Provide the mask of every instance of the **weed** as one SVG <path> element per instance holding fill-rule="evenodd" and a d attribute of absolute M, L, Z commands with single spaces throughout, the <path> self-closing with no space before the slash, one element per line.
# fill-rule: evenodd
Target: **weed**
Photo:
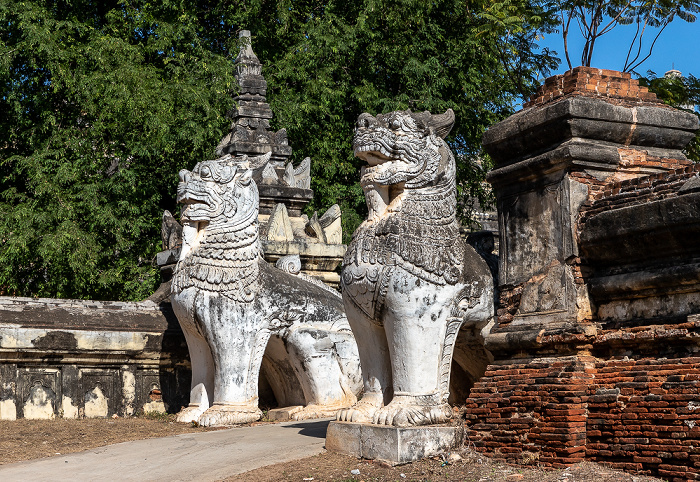
<path fill-rule="evenodd" d="M 174 421 L 175 415 L 164 412 L 154 411 L 147 412 L 141 412 L 138 416 L 145 419 L 157 421 L 166 422 Z"/>

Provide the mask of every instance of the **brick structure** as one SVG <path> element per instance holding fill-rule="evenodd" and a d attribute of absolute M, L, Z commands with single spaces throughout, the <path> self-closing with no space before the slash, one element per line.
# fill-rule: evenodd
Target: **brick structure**
<path fill-rule="evenodd" d="M 580 66 L 560 75 L 549 77 L 531 98 L 529 102 L 524 104 L 524 108 L 542 105 L 565 97 L 582 96 L 604 98 L 609 102 L 624 105 L 656 105 L 661 104 L 655 94 L 648 91 L 646 87 L 640 86 L 638 80 L 632 79 L 630 73 L 604 69 L 599 69 Z"/>
<path fill-rule="evenodd" d="M 700 357 L 683 357 L 674 359 L 663 359 L 645 358 L 636 360 L 600 361 L 595 364 L 596 383 L 589 391 L 587 399 L 587 436 L 586 457 L 628 471 L 649 473 L 673 480 L 700 480 L 700 426 L 695 425 L 699 422 L 700 396 L 697 385 L 700 378 Z M 697 319 L 689 329 L 697 336 Z"/>
<path fill-rule="evenodd" d="M 559 467 L 587 459 L 605 462 L 620 468 L 680 480 L 700 480 L 700 370 L 697 366 L 700 335 L 700 191 L 699 168 L 684 157 L 682 150 L 699 126 L 695 116 L 663 106 L 625 73 L 580 67 L 548 80 L 523 110 L 486 131 L 483 144 L 497 165 L 488 176 L 497 197 L 501 241 L 497 322 L 484 342 L 495 358 L 467 399 L 467 421 L 471 440 L 478 449 L 512 460 Z"/>

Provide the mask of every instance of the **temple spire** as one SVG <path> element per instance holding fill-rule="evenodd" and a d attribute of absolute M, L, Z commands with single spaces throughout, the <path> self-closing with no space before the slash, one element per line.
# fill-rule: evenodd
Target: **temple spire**
<path fill-rule="evenodd" d="M 235 98 L 236 106 L 230 113 L 233 121 L 229 131 L 220 142 L 216 150 L 216 156 L 222 156 L 228 154 L 236 156 L 247 154 L 253 156 L 271 152 L 271 158 L 269 165 L 273 168 L 283 168 L 292 154 L 292 148 L 288 145 L 286 129 L 282 129 L 276 132 L 270 130 L 270 120 L 274 115 L 266 99 L 267 84 L 262 74 L 262 65 L 252 47 L 250 30 L 242 30 L 239 34 L 239 53 L 234 63 L 239 92 Z"/>

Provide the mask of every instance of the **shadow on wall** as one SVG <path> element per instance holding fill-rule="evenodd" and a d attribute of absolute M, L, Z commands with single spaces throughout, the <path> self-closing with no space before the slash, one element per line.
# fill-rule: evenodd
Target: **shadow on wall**
<path fill-rule="evenodd" d="M 139 404 L 145 413 L 152 411 L 163 411 L 173 414 L 178 412 L 189 403 L 189 395 L 191 384 L 191 367 L 189 359 L 189 354 L 185 339 L 177 319 L 169 303 L 161 303 L 161 309 L 167 321 L 167 326 L 161 339 L 160 351 L 162 359 L 170 359 L 172 363 L 161 364 L 157 380 L 144 380 L 148 387 L 139 391 L 145 399 Z"/>
<path fill-rule="evenodd" d="M 468 328 L 462 328 L 459 332 L 455 346 L 451 370 L 449 403 L 453 405 L 463 405 L 469 396 L 471 390 L 477 381 L 483 377 L 487 367 L 493 360 L 493 356 L 484 346 L 484 339 L 481 331 Z M 482 330 L 490 329 L 489 325 Z"/>

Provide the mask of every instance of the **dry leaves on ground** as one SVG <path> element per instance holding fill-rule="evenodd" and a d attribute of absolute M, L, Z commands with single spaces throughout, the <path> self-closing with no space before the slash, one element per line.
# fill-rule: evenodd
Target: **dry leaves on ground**
<path fill-rule="evenodd" d="M 567 469 L 549 470 L 533 466 L 513 466 L 494 460 L 472 451 L 465 450 L 459 453 L 461 459 L 449 461 L 438 458 L 424 460 L 410 464 L 394 467 L 385 464 L 329 453 L 285 463 L 265 467 L 229 478 L 226 482 L 301 482 L 305 481 L 322 482 L 333 481 L 344 482 L 407 481 L 452 482 L 457 481 L 480 482 L 662 482 L 659 479 L 616 471 L 594 463 L 584 462 Z"/>

